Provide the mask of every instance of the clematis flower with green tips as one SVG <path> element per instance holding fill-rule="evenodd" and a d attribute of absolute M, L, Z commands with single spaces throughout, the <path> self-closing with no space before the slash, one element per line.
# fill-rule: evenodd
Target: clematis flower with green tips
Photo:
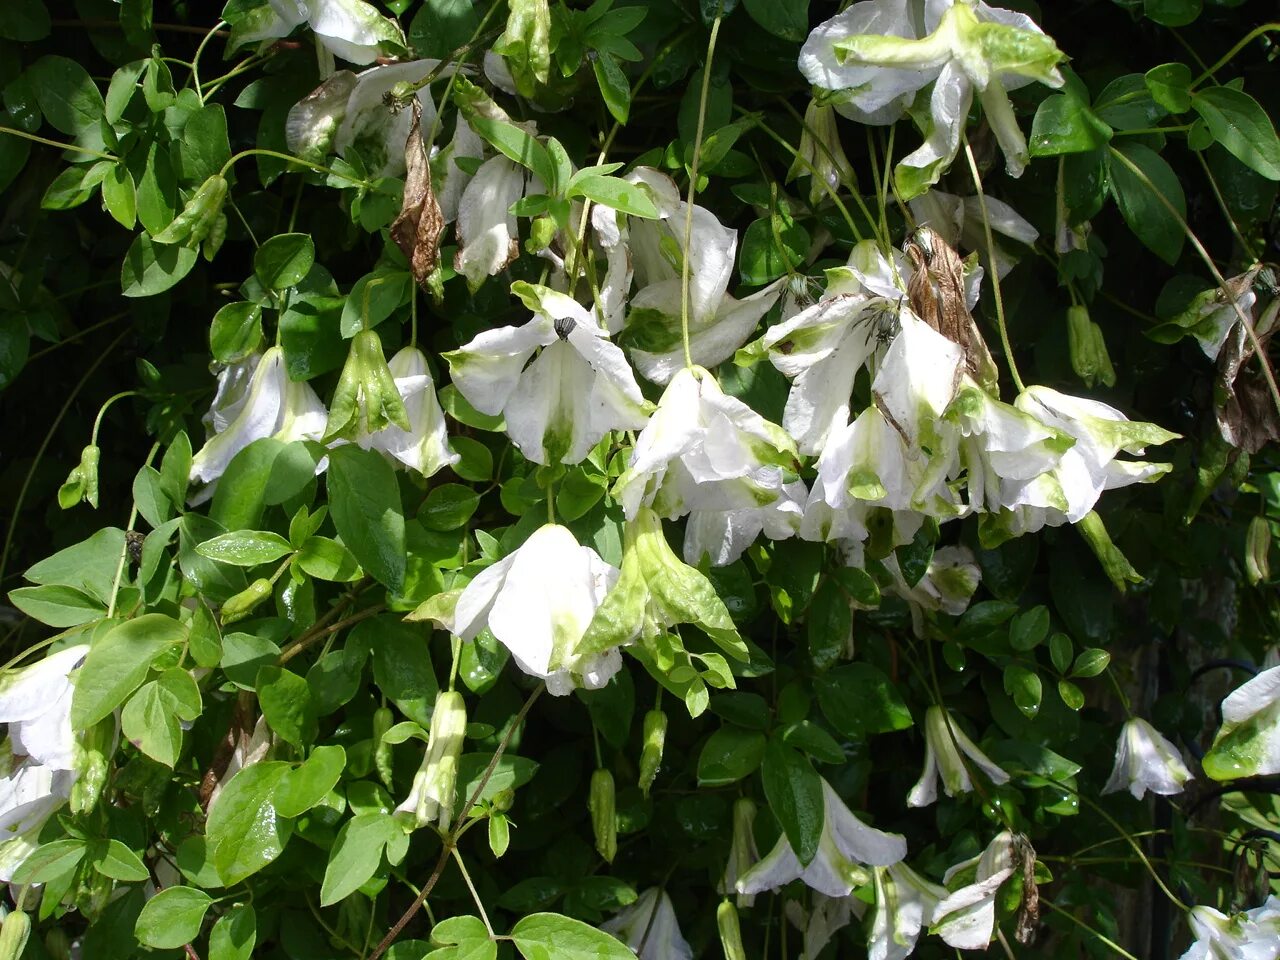
<path fill-rule="evenodd" d="M 901 161 L 896 172 L 898 190 L 907 200 L 920 195 L 933 185 L 956 158 L 972 100 L 976 94 L 1006 159 L 1007 172 L 1020 177 L 1028 159 L 1027 145 L 1008 97 L 1008 91 L 1035 80 L 1056 88 L 1065 82 L 1056 65 L 1064 58 L 1054 42 L 1027 15 L 989 6 L 979 0 L 930 0 L 918 21 L 914 6 L 901 0 L 864 0 L 815 30 L 801 56 L 801 69 L 814 84 L 847 92 L 845 103 L 855 108 L 864 122 L 890 123 L 896 121 L 917 92 L 932 82 L 924 144 Z"/>
<path fill-rule="evenodd" d="M 935 705 L 928 708 L 925 721 L 926 752 L 924 769 L 921 777 L 908 796 L 907 803 L 909 807 L 922 807 L 935 803 L 939 778 L 948 797 L 973 791 L 973 783 L 968 764 L 982 771 L 991 782 L 998 785 L 1008 782 L 1010 776 L 989 758 L 963 731 L 952 716 L 943 707 Z"/>
<path fill-rule="evenodd" d="M 925 637 L 924 618 L 926 612 L 943 611 L 955 617 L 965 612 L 981 579 L 981 571 L 970 549 L 962 546 L 946 546 L 935 551 L 923 576 L 914 584 L 908 584 L 899 566 L 896 555 L 891 553 L 882 561 L 895 582 L 889 589 L 906 600 L 911 612 L 913 629 L 918 637 Z"/>
<path fill-rule="evenodd" d="M 824 823 L 817 854 L 809 864 L 801 864 L 784 833 L 769 854 L 740 877 L 737 883 L 737 892 L 747 894 L 778 889 L 796 879 L 801 879 L 811 888 L 830 897 L 844 897 L 871 878 L 866 866 L 887 867 L 902 860 L 907 853 L 904 837 L 867 826 L 852 813 L 831 786 L 823 779 Z"/>
<path fill-rule="evenodd" d="M 406 433 L 412 429 L 404 402 L 384 355 L 381 341 L 375 330 L 362 330 L 354 336 L 331 403 L 324 439 L 326 443 L 338 438 L 349 440 L 373 435 L 393 424 Z"/>
<path fill-rule="evenodd" d="M 929 226 L 949 245 L 959 251 L 976 251 L 985 263 L 988 256 L 982 201 L 976 196 L 963 197 L 934 189 L 910 201 L 909 206 L 918 223 Z M 1033 246 L 1039 236 L 1038 230 L 1009 205 L 988 195 L 985 199 L 986 217 L 994 236 L 1002 236 L 1027 246 Z M 998 278 L 1003 279 L 1016 263 L 1016 257 L 1000 246 L 998 240 L 994 246 Z"/>
<path fill-rule="evenodd" d="M 1221 703 L 1222 725 L 1202 762 L 1205 773 L 1211 778 L 1219 781 L 1280 773 L 1280 666 L 1263 671 L 1228 695 Z"/>
<path fill-rule="evenodd" d="M 995 924 L 997 892 L 1014 874 L 1015 837 L 1009 830 L 997 835 L 979 856 L 952 866 L 943 877 L 948 886 L 955 878 L 972 874 L 972 882 L 953 891 L 936 906 L 931 919 L 931 932 L 937 934 L 950 946 L 958 950 L 985 950 L 991 941 Z"/>
<path fill-rule="evenodd" d="M 445 420 L 436 392 L 434 381 L 428 369 L 425 355 L 415 347 L 404 347 L 387 362 L 387 368 L 404 407 L 408 425 L 407 429 L 393 422 L 376 432 L 361 431 L 354 441 L 364 448 L 378 450 L 425 477 L 430 477 L 445 467 L 457 463 L 460 458 L 449 444 Z"/>
<path fill-rule="evenodd" d="M 1101 793 L 1106 794 L 1126 789 L 1137 799 L 1142 799 L 1148 791 L 1158 795 L 1167 796 L 1179 794 L 1192 775 L 1183 762 L 1177 747 L 1162 735 L 1148 722 L 1140 718 L 1132 718 L 1125 723 L 1118 740 L 1113 770 Z"/>
<path fill-rule="evenodd" d="M 873 870 L 875 897 L 875 911 L 867 940 L 868 960 L 904 960 L 913 952 L 922 928 L 948 893 L 946 888 L 925 879 L 903 862 Z"/>
<path fill-rule="evenodd" d="M 1196 940 L 1182 956 L 1180 960 L 1273 960 L 1280 955 L 1280 899 L 1272 895 L 1261 906 L 1229 916 L 1210 906 L 1193 906 L 1188 915 L 1188 920 Z"/>
<path fill-rule="evenodd" d="M 692 960 L 692 948 L 682 935 L 670 896 L 661 887 L 652 887 L 640 894 L 636 900 L 603 924 L 600 929 L 615 936 L 626 944 L 642 960 Z"/>
<path fill-rule="evenodd" d="M 310 27 L 321 44 L 335 56 L 359 65 L 369 64 L 380 56 L 400 56 L 407 53 L 405 37 L 395 21 L 381 15 L 374 6 L 361 0 L 251 0 L 244 4 L 237 4 L 237 14 L 229 19 L 233 28 L 228 49 L 233 50 L 242 45 L 286 37 L 304 23 Z"/>
<path fill-rule="evenodd" d="M 454 385 L 479 412 L 505 416 L 507 433 L 525 457 L 540 464 L 579 464 L 609 430 L 641 430 L 648 421 L 648 406 L 621 349 L 613 343 L 586 308 L 566 295 L 546 287 L 520 281 L 511 287 L 534 315 L 524 326 L 509 326 L 483 332 L 461 348 L 446 354 Z"/>

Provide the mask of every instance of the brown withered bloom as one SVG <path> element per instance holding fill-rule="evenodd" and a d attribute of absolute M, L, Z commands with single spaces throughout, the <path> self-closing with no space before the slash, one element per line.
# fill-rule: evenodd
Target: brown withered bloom
<path fill-rule="evenodd" d="M 1222 437 L 1229 443 L 1250 453 L 1255 453 L 1268 442 L 1280 439 L 1280 414 L 1260 365 L 1256 362 L 1254 345 L 1242 323 L 1237 322 L 1231 328 L 1217 358 L 1218 373 L 1214 391 L 1216 421 Z M 1277 315 L 1280 310 L 1280 298 L 1275 298 L 1261 313 L 1254 325 L 1255 333 L 1264 355 L 1263 362 L 1271 363 L 1269 343 L 1276 330 Z"/>
<path fill-rule="evenodd" d="M 416 282 L 425 289 L 429 277 L 438 266 L 440 241 L 445 225 L 440 206 L 434 193 L 429 159 L 421 134 L 421 107 L 416 98 L 411 104 L 413 119 L 405 146 L 405 159 L 407 171 L 402 209 L 391 225 L 390 235 L 409 260 L 412 273 Z"/>

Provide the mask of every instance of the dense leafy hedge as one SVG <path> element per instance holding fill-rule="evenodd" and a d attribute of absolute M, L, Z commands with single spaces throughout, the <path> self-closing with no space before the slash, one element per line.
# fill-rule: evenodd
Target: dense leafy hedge
<path fill-rule="evenodd" d="M 0 876 L 11 884 L 0 958 L 591 958 L 943 956 L 986 947 L 1009 956 L 1280 957 L 1280 686 L 1271 539 L 1280 515 L 1280 395 L 1267 351 L 1280 309 L 1276 25 L 1263 0 L 1069 0 L 995 8 L 973 0 L 392 0 L 231 0 L 219 16 L 200 2 L 7 0 L 0 12 L 0 357 L 3 652 Z"/>

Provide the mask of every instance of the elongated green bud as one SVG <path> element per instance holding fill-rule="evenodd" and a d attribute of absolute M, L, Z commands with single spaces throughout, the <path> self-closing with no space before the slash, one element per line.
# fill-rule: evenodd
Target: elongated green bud
<path fill-rule="evenodd" d="M 552 218 L 544 216 L 534 219 L 531 225 L 530 236 L 526 244 L 526 251 L 535 254 L 544 250 L 551 245 L 557 231 L 557 225 Z"/>
<path fill-rule="evenodd" d="M 221 176 L 215 175 L 208 178 L 186 204 L 176 218 L 153 238 L 155 242 L 163 244 L 183 243 L 194 248 L 210 234 L 220 213 L 228 191 L 227 181 Z"/>
<path fill-rule="evenodd" d="M 457 772 L 467 723 L 465 703 L 460 693 L 448 691 L 438 695 L 431 721 L 427 751 L 416 775 L 409 796 L 396 809 L 395 813 L 403 819 L 411 819 L 414 829 L 436 821 L 443 830 L 448 828 L 455 808 Z"/>
<path fill-rule="evenodd" d="M 230 598 L 223 604 L 220 614 L 222 624 L 226 625 L 246 617 L 258 606 L 272 596 L 273 588 L 271 581 L 265 578 L 259 578 L 252 583 L 244 590 Z"/>
<path fill-rule="evenodd" d="M 1090 317 L 1087 307 L 1078 304 L 1067 311 L 1069 351 L 1073 370 L 1089 386 L 1099 383 L 1109 387 L 1115 385 L 1115 374 L 1101 329 Z"/>
<path fill-rule="evenodd" d="M 599 769 L 594 772 L 591 780 L 589 796 L 589 807 L 597 850 L 606 862 L 612 863 L 617 851 L 617 831 L 615 785 L 612 773 L 606 769 Z"/>
<path fill-rule="evenodd" d="M 109 716 L 81 733 L 75 762 L 77 777 L 70 791 L 70 806 L 73 813 L 80 814 L 89 812 L 95 807 L 110 770 L 110 760 L 117 742 L 116 722 L 114 716 Z"/>
<path fill-rule="evenodd" d="M 407 411 L 385 357 L 380 339 L 374 330 L 362 330 L 354 337 L 331 404 L 329 418 L 324 439 L 326 443 L 335 438 L 354 439 L 361 432 L 376 433 L 392 423 L 407 431 L 411 429 Z"/>
<path fill-rule="evenodd" d="M 95 509 L 98 504 L 98 468 L 100 457 L 100 449 L 94 445 L 89 445 L 83 448 L 80 463 L 71 470 L 66 481 L 60 488 L 57 495 L 60 508 L 69 509 L 82 501 L 88 502 Z"/>
<path fill-rule="evenodd" d="M 665 712 L 660 709 L 654 709 L 645 714 L 643 728 L 643 743 L 640 764 L 639 785 L 643 794 L 647 798 L 660 767 L 663 756 L 668 721 Z"/>
<path fill-rule="evenodd" d="M 375 766 L 384 784 L 388 789 L 392 789 L 392 745 L 383 741 L 383 736 L 391 726 L 393 718 L 391 709 L 385 707 L 379 707 L 374 713 L 372 723 L 372 737 Z"/>
<path fill-rule="evenodd" d="M 20 910 L 14 910 L 6 916 L 0 928 L 0 960 L 18 960 L 24 951 L 31 932 L 31 921 L 29 915 Z"/>
<path fill-rule="evenodd" d="M 725 898 L 717 908 L 717 925 L 725 960 L 746 960 L 746 955 L 742 942 L 739 917 L 736 907 L 731 900 Z"/>
<path fill-rule="evenodd" d="M 1268 581 L 1270 577 L 1269 556 L 1272 536 L 1269 521 L 1260 516 L 1255 516 L 1251 521 L 1247 530 L 1245 553 L 1245 571 L 1249 582 L 1254 585 Z"/>

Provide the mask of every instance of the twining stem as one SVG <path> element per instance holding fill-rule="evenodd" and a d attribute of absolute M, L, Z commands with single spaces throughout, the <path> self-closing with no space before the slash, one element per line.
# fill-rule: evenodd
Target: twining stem
<path fill-rule="evenodd" d="M 1115 147 L 1108 147 L 1110 155 L 1118 160 L 1145 186 L 1152 192 L 1180 226 L 1217 283 L 1226 303 L 1231 305 L 1248 337 L 1256 355 L 1276 409 L 1280 412 L 1280 388 L 1277 384 L 1273 371 L 1251 321 L 1246 315 L 1229 288 L 1225 279 L 1199 238 L 1189 226 L 1185 218 L 1139 166 Z"/>
<path fill-rule="evenodd" d="M 703 139 L 713 60 L 722 18 L 723 0 L 719 0 L 711 26 L 706 55 L 704 63 L 697 121 L 686 202 L 683 254 L 681 266 L 681 326 L 686 369 L 694 366 L 691 351 L 689 327 L 690 315 L 690 264 L 694 202 L 696 197 L 701 148 Z"/>
<path fill-rule="evenodd" d="M 528 697 L 503 737 L 464 809 L 468 811 L 453 829 L 442 837 L 443 844 L 441 852 L 432 873 L 410 906 L 395 923 L 367 960 L 376 960 L 385 954 L 403 929 L 423 905 L 434 888 L 459 838 L 479 818 L 471 814 L 516 731 L 520 728 L 529 711 L 546 687 L 540 684 Z"/>
<path fill-rule="evenodd" d="M 1271 22 L 1259 26 L 1247 34 L 1221 58 L 1206 70 L 1193 83 L 1189 89 L 1193 90 L 1227 64 L 1242 50 L 1256 39 L 1270 32 L 1280 32 L 1280 22 Z"/>
<path fill-rule="evenodd" d="M 1024 391 L 1025 387 L 1017 368 L 1007 329 L 1000 280 L 998 273 L 995 247 L 987 203 L 976 161 L 970 144 L 966 135 L 964 139 L 964 149 L 981 210 L 988 256 L 988 271 L 994 293 L 998 329 L 1006 359 L 1015 386 L 1019 393 Z"/>
<path fill-rule="evenodd" d="M 314 628 L 306 634 L 301 637 L 292 645 L 283 650 L 278 659 L 278 664 L 282 665 L 312 646 L 321 639 L 382 612 L 385 606 L 381 604 L 376 604 L 329 625 L 324 626 L 318 629 Z"/>
<path fill-rule="evenodd" d="M 205 49 L 214 36 L 219 35 L 219 31 L 228 24 L 224 21 L 219 19 L 206 35 L 201 39 L 193 56 L 190 66 L 192 84 L 197 94 L 201 96 L 203 102 L 203 98 L 199 76 L 199 62 Z"/>
<path fill-rule="evenodd" d="M 315 171 L 338 177 L 356 185 L 367 188 L 371 186 L 369 182 L 349 175 L 317 163 L 312 162 L 290 154 L 262 148 L 250 148 L 242 151 L 232 156 L 223 166 L 219 172 L 219 176 L 225 177 L 232 166 L 241 159 L 251 156 L 268 156 L 305 166 Z"/>
<path fill-rule="evenodd" d="M 116 161 L 118 158 L 111 154 L 105 153 L 76 145 L 58 141 L 46 138 L 20 130 L 5 126 L 0 126 L 0 134 L 7 134 L 45 145 L 68 151 L 76 152 L 101 159 Z"/>
<path fill-rule="evenodd" d="M 481 919 L 485 926 L 491 939 L 495 937 L 495 932 L 486 912 L 481 899 L 478 894 L 463 860 L 456 846 L 449 847 L 449 849 L 461 873 L 467 887 L 479 912 Z"/>

